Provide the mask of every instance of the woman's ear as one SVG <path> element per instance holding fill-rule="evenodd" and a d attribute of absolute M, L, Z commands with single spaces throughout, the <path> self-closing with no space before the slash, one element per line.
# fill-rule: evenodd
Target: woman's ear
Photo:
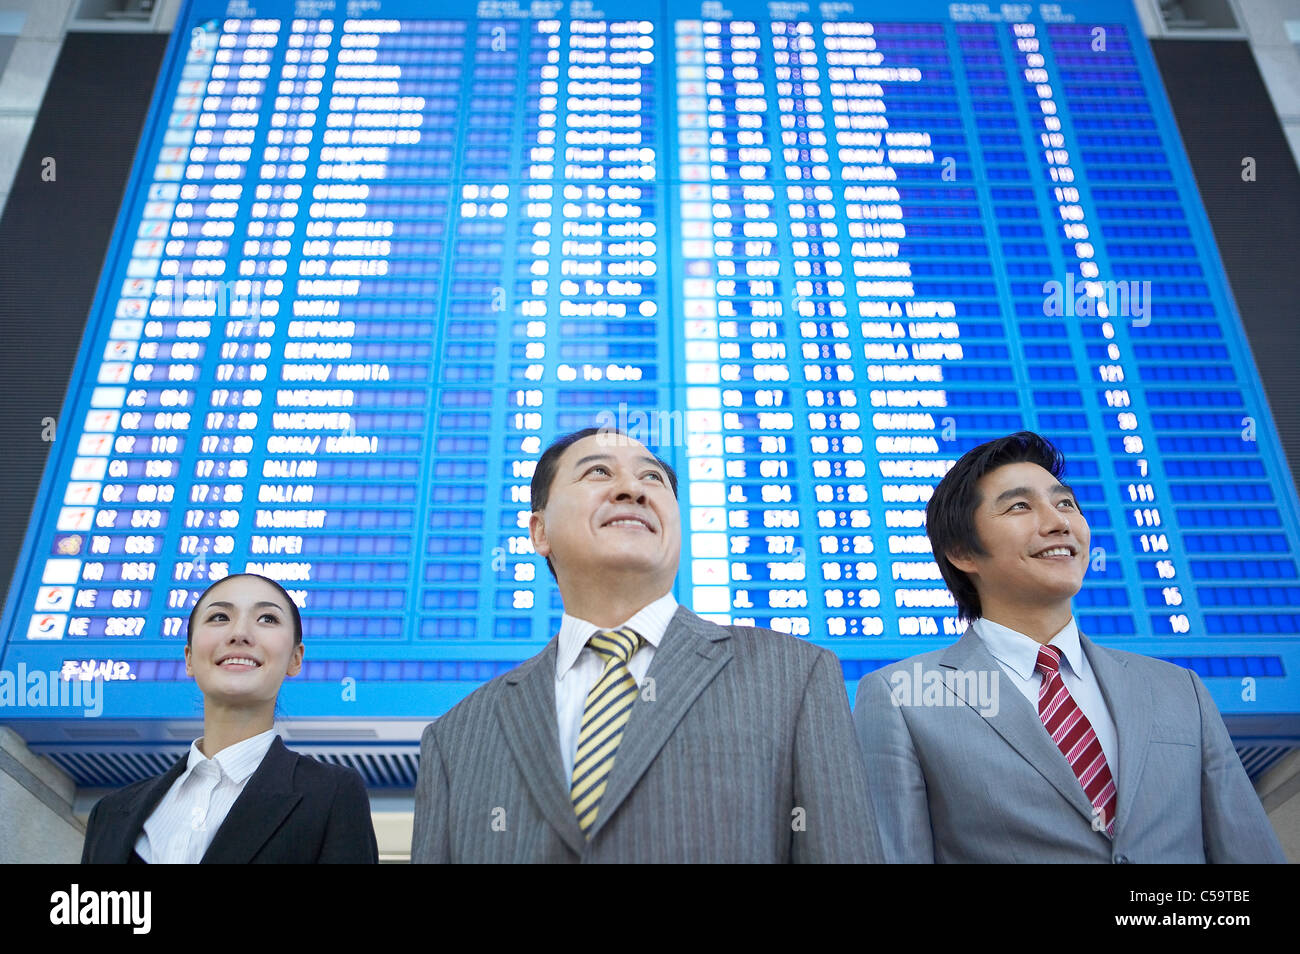
<path fill-rule="evenodd" d="M 187 643 L 184 648 L 184 655 L 186 674 L 191 678 L 193 678 L 194 674 L 191 662 L 191 647 L 189 643 Z"/>
<path fill-rule="evenodd" d="M 305 651 L 304 643 L 298 642 L 291 653 L 287 670 L 286 671 L 286 676 L 295 676 L 300 672 Z"/>

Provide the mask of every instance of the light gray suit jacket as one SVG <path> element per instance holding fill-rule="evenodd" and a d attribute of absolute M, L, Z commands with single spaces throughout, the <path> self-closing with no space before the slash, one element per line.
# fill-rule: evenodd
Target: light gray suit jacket
<path fill-rule="evenodd" d="M 1067 761 L 1045 731 L 1034 706 L 1014 686 L 978 636 L 969 629 L 955 645 L 899 662 L 862 678 L 853 715 L 866 764 L 885 857 L 890 862 L 1285 862 L 1282 849 L 1235 751 L 1215 705 L 1198 677 L 1189 670 L 1141 655 L 1104 648 L 1079 635 L 1116 727 L 1118 740 L 1116 828 L 1114 838 L 1094 829 L 1092 808 Z M 934 698 L 909 694 L 918 673 L 935 673 L 946 681 Z M 970 698 L 980 678 L 1000 680 L 995 714 L 988 695 Z"/>
<path fill-rule="evenodd" d="M 512 671 L 485 684 L 425 729 L 422 742 L 412 848 L 412 862 L 866 862 L 882 858 L 861 758 L 856 745 L 841 668 L 833 654 L 801 640 L 768 630 L 714 625 L 679 606 L 655 654 L 617 752 L 599 814 L 587 841 L 577 824 L 561 762 L 554 688 L 557 639 Z"/>

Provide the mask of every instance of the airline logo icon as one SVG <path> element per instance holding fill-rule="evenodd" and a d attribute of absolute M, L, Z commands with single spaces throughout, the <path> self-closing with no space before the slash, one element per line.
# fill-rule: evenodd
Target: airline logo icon
<path fill-rule="evenodd" d="M 101 484 L 97 482 L 69 482 L 65 490 L 64 504 L 71 505 L 92 506 L 98 502 Z"/>
<path fill-rule="evenodd" d="M 60 556 L 75 556 L 81 552 L 84 540 L 82 534 L 60 534 L 55 537 L 52 549 L 53 553 Z"/>
<path fill-rule="evenodd" d="M 688 412 L 686 425 L 688 433 L 720 433 L 722 429 L 722 416 L 720 411 L 712 410 L 693 410 Z"/>
<path fill-rule="evenodd" d="M 106 457 L 77 457 L 72 464 L 71 479 L 78 481 L 100 481 L 104 479 L 107 462 Z"/>
<path fill-rule="evenodd" d="M 71 586 L 44 586 L 38 593 L 35 608 L 38 612 L 66 611 L 71 609 L 73 596 L 75 588 Z"/>
<path fill-rule="evenodd" d="M 691 553 L 693 559 L 702 558 L 727 558 L 729 553 L 728 540 L 726 533 L 691 533 Z"/>
<path fill-rule="evenodd" d="M 692 606 L 696 612 L 709 618 L 706 614 L 721 614 L 711 620 L 715 622 L 730 623 L 730 617 L 722 614 L 728 614 L 731 609 L 731 599 L 729 587 L 693 586 Z"/>
<path fill-rule="evenodd" d="M 89 507 L 65 507 L 60 510 L 56 526 L 59 531 L 87 532 L 91 529 L 94 510 Z"/>
<path fill-rule="evenodd" d="M 720 456 L 723 451 L 723 443 L 721 434 L 709 434 L 693 433 L 688 438 L 688 454 L 692 456 L 705 455 Z"/>
<path fill-rule="evenodd" d="M 110 328 L 110 337 L 114 339 L 139 339 L 143 332 L 143 321 L 132 319 L 119 319 L 112 322 Z"/>
<path fill-rule="evenodd" d="M 78 580 L 82 561 L 77 559 L 48 559 L 45 564 L 42 579 L 42 584 L 75 584 Z"/>
<path fill-rule="evenodd" d="M 83 456 L 94 456 L 107 455 L 111 449 L 112 438 L 104 434 L 84 434 L 79 438 L 77 454 Z"/>
<path fill-rule="evenodd" d="M 101 366 L 98 378 L 98 382 L 102 384 L 119 384 L 128 382 L 130 378 L 131 365 L 127 363 L 106 363 Z"/>
<path fill-rule="evenodd" d="M 691 507 L 691 530 L 697 532 L 724 531 L 726 528 L 725 509 L 710 507 Z"/>
<path fill-rule="evenodd" d="M 724 479 L 723 468 L 723 461 L 719 458 L 693 458 L 688 462 L 690 480 L 697 480 L 720 481 Z"/>
<path fill-rule="evenodd" d="M 91 407 L 98 408 L 120 408 L 124 404 L 126 389 L 119 387 L 97 387 L 92 390 L 91 401 Z"/>
<path fill-rule="evenodd" d="M 109 361 L 133 361 L 135 357 L 137 348 L 137 341 L 110 340 L 105 347 L 104 360 Z"/>
<path fill-rule="evenodd" d="M 179 185 L 175 183 L 155 183 L 149 187 L 148 198 L 151 201 L 173 201 L 177 199 L 179 194 Z"/>
<path fill-rule="evenodd" d="M 32 616 L 27 633 L 27 639 L 40 640 L 62 639 L 66 628 L 67 616 L 63 614 L 40 614 Z"/>
<path fill-rule="evenodd" d="M 83 430 L 87 432 L 111 432 L 116 430 L 119 418 L 119 412 L 114 410 L 93 410 L 88 412 Z"/>
<path fill-rule="evenodd" d="M 728 565 L 728 560 L 704 559 L 692 559 L 692 583 L 699 585 L 721 585 L 729 582 Z"/>
<path fill-rule="evenodd" d="M 115 316 L 119 318 L 132 318 L 141 319 L 147 315 L 147 300 L 139 298 L 121 298 L 115 311 Z"/>
<path fill-rule="evenodd" d="M 122 284 L 121 297 L 148 297 L 152 293 L 154 282 L 148 279 L 138 279 L 128 278 Z M 165 209 L 170 210 L 170 205 L 163 203 L 154 203 Z"/>
<path fill-rule="evenodd" d="M 158 272 L 161 258 L 133 258 L 129 260 L 126 272 L 128 276 L 139 277 L 154 277 Z"/>

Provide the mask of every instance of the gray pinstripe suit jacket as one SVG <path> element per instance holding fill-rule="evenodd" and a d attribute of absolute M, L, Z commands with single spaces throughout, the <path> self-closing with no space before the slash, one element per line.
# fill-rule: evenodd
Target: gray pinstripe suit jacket
<path fill-rule="evenodd" d="M 424 730 L 416 795 L 412 862 L 702 862 L 879 861 L 880 848 L 840 668 L 833 654 L 801 640 L 767 630 L 715 625 L 679 606 L 646 674 L 655 688 L 638 696 L 617 754 L 597 821 L 587 841 L 578 827 L 560 760 L 554 687 L 557 640 L 512 671 L 484 685 Z"/>
<path fill-rule="evenodd" d="M 971 629 L 955 645 L 896 663 L 861 679 L 854 716 L 869 776 L 885 856 L 889 862 L 1140 862 L 1144 863 L 1285 862 L 1285 856 L 1206 688 L 1193 672 L 1156 659 L 1101 647 L 1080 635 L 1080 641 L 1114 721 L 1119 739 L 1115 838 L 1093 828 L 1091 806 L 1069 764 L 1043 728 L 1035 707 L 1006 679 L 1000 665 Z M 918 671 L 948 675 L 942 705 L 897 691 L 914 682 Z M 1000 682 L 996 712 L 985 699 L 968 698 L 981 673 Z M 952 678 L 958 673 L 977 674 L 974 683 Z"/>

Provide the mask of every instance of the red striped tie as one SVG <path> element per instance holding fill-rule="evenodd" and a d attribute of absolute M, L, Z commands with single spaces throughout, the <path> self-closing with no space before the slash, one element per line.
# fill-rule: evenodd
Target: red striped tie
<path fill-rule="evenodd" d="M 1113 834 L 1116 788 L 1101 745 L 1092 726 L 1065 686 L 1059 671 L 1060 651 L 1054 646 L 1046 645 L 1039 648 L 1036 668 L 1043 676 L 1038 695 L 1038 711 L 1045 728 L 1068 762 L 1107 831 Z"/>

